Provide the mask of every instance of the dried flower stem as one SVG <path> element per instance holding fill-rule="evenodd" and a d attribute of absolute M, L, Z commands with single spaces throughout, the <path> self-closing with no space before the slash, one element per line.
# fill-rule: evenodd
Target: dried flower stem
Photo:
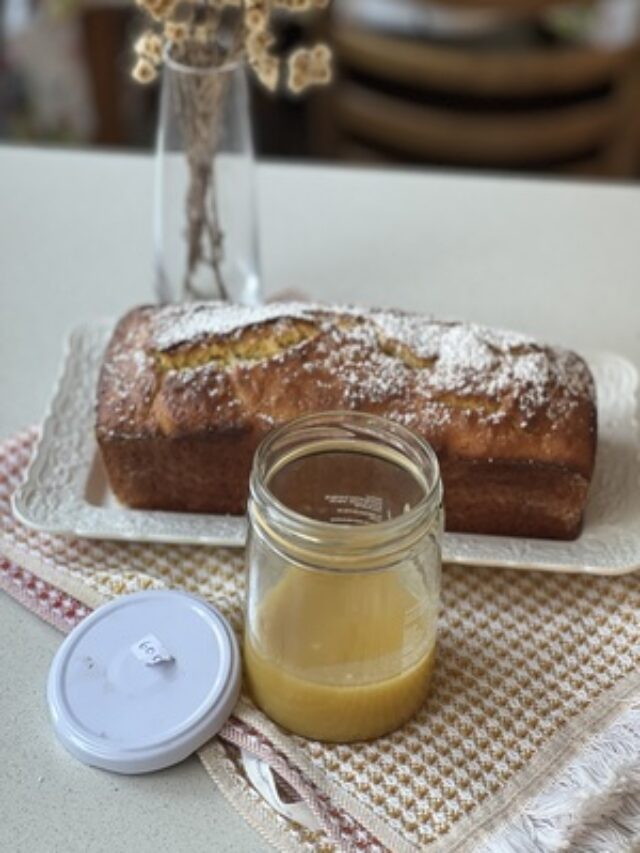
<path fill-rule="evenodd" d="M 213 72 L 200 74 L 179 74 L 176 81 L 177 110 L 183 134 L 189 170 L 189 183 L 186 200 L 187 228 L 187 266 L 184 273 L 183 290 L 185 296 L 191 298 L 203 297 L 194 284 L 199 267 L 203 264 L 211 267 L 220 298 L 228 299 L 228 290 L 223 275 L 224 239 L 218 211 L 215 172 L 215 160 L 222 128 L 222 115 L 230 78 L 230 74 Z"/>

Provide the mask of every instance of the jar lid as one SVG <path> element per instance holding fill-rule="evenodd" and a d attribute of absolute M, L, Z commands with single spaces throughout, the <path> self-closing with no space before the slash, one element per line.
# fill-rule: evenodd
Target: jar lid
<path fill-rule="evenodd" d="M 48 677 L 47 698 L 56 734 L 67 750 L 84 763 L 124 774 L 149 772 L 172 765 L 187 757 L 221 729 L 237 702 L 241 681 L 240 654 L 235 636 L 227 621 L 214 607 L 203 600 L 183 592 L 161 590 L 123 596 L 95 611 L 69 634 L 54 657 Z"/>

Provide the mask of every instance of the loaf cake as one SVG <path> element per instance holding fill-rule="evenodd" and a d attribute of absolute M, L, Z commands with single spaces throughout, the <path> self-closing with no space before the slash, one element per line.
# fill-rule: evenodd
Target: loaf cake
<path fill-rule="evenodd" d="M 305 413 L 327 410 L 356 410 L 381 415 L 409 427 L 427 439 L 438 454 L 444 486 L 447 530 L 571 540 L 578 535 L 593 469 L 596 444 L 595 386 L 586 363 L 571 351 L 540 345 L 524 335 L 393 311 L 287 303 L 248 308 L 211 302 L 178 306 L 135 308 L 118 323 L 106 352 L 97 391 L 97 438 L 110 484 L 119 500 L 130 507 L 220 514 L 245 512 L 253 453 L 269 430 Z"/>

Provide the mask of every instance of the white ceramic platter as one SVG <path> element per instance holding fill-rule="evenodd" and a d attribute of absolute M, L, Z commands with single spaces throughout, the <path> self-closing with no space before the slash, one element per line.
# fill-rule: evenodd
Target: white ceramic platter
<path fill-rule="evenodd" d="M 246 519 L 239 517 L 131 510 L 118 504 L 109 490 L 93 433 L 94 396 L 102 355 L 112 327 L 111 321 L 86 325 L 73 332 L 68 342 L 62 373 L 42 429 L 41 437 L 25 480 L 13 497 L 13 509 L 21 523 L 45 532 L 79 537 L 243 547 L 246 535 Z M 576 541 L 568 542 L 462 534 L 445 534 L 442 557 L 448 563 L 609 575 L 628 573 L 640 567 L 640 442 L 637 417 L 638 373 L 633 365 L 618 355 L 598 354 L 587 358 L 597 382 L 599 413 L 599 443 L 595 475 L 582 534 Z"/>

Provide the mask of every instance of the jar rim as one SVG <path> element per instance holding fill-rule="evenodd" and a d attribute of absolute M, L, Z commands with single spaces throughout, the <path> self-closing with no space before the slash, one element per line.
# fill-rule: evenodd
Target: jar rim
<path fill-rule="evenodd" d="M 437 456 L 429 443 L 415 432 L 395 422 L 377 415 L 354 411 L 330 411 L 305 415 L 289 422 L 270 432 L 260 445 L 255 455 L 250 480 L 250 512 L 253 521 L 256 508 L 271 521 L 282 527 L 288 536 L 298 540 L 301 548 L 311 554 L 319 552 L 321 545 L 325 552 L 330 545 L 347 548 L 357 562 L 373 550 L 387 556 L 406 550 L 416 538 L 415 534 L 424 535 L 424 522 L 432 518 L 441 503 L 442 487 Z M 415 505 L 401 514 L 389 519 L 358 524 L 339 524 L 310 517 L 293 509 L 278 498 L 269 488 L 268 479 L 275 465 L 266 467 L 268 455 L 283 437 L 296 431 L 332 427 L 348 430 L 348 426 L 375 429 L 380 446 L 391 446 L 391 439 L 395 438 L 422 455 L 431 473 L 422 480 L 423 493 Z M 356 549 L 351 542 L 356 530 L 361 547 Z M 375 453 L 375 443 L 371 440 L 371 450 Z M 323 564 L 323 570 L 331 570 Z"/>
<path fill-rule="evenodd" d="M 171 46 L 168 42 L 164 47 L 163 52 L 163 65 L 173 71 L 187 75 L 200 76 L 204 76 L 210 74 L 215 74 L 228 73 L 236 70 L 242 65 L 243 61 L 241 57 L 229 60 L 228 58 L 220 65 L 213 65 L 201 67 L 182 62 L 171 56 Z"/>

